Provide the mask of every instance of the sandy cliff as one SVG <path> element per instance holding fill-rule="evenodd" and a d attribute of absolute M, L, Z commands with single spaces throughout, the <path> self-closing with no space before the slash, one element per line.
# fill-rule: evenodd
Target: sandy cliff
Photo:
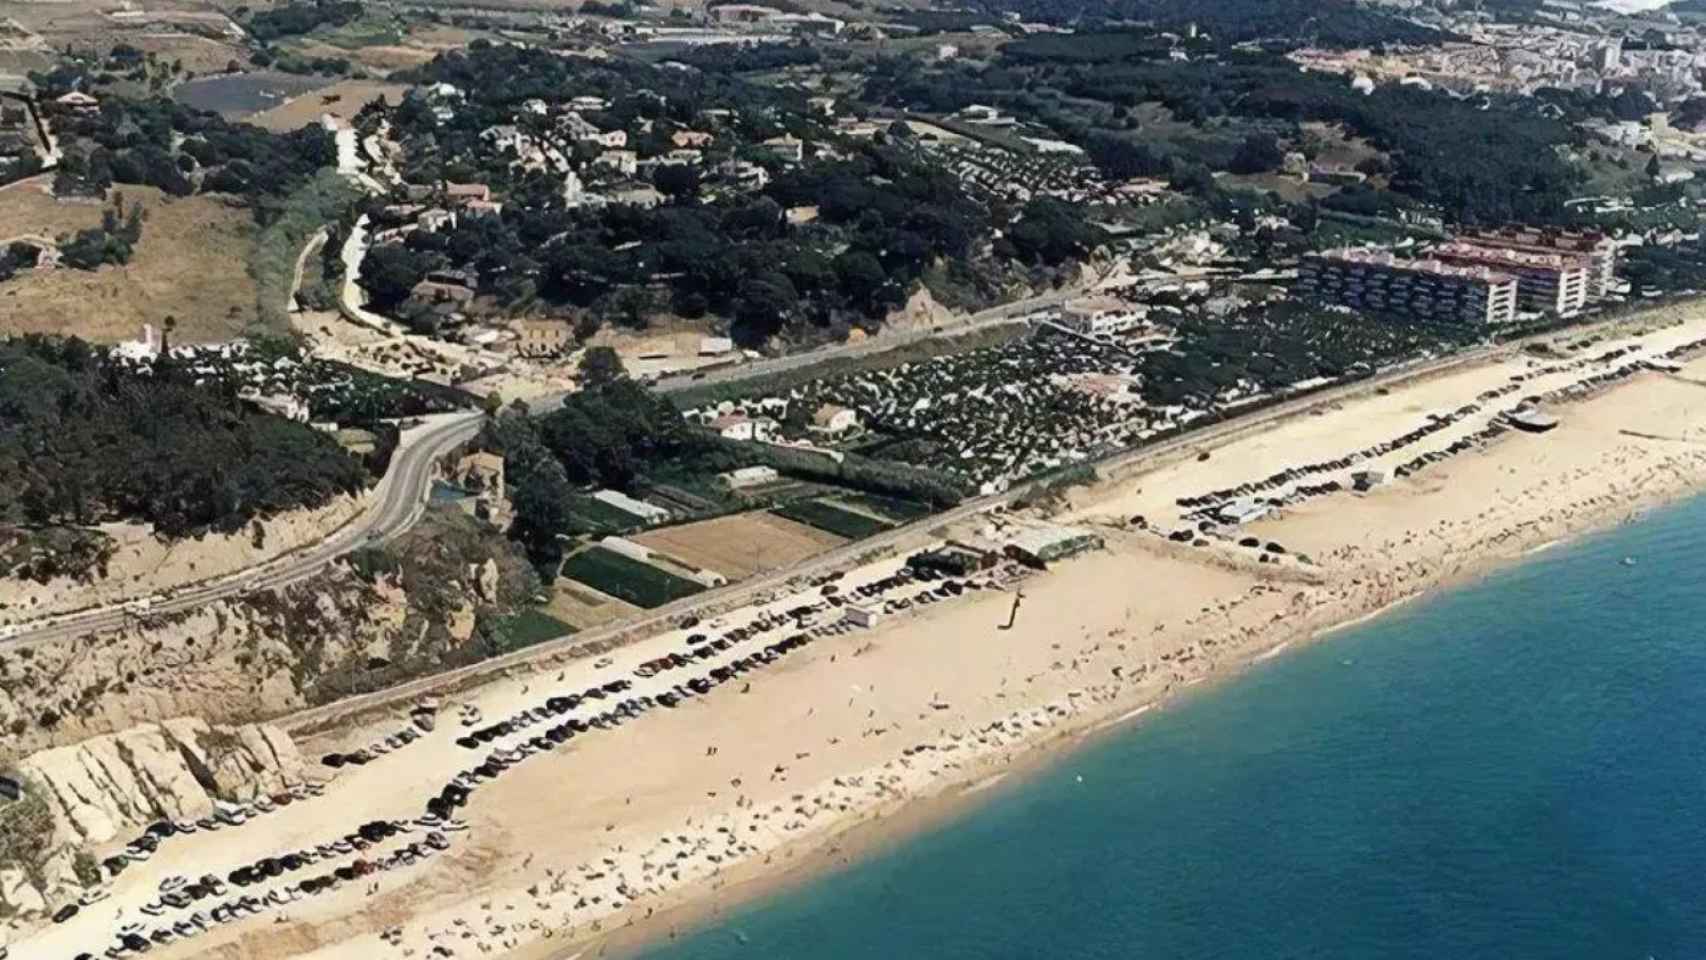
<path fill-rule="evenodd" d="M 100 576 L 84 579 L 62 576 L 42 582 L 15 578 L 0 579 L 0 626 L 147 596 L 228 575 L 316 543 L 359 516 L 369 503 L 368 495 L 339 498 L 325 506 L 259 520 L 232 534 L 209 534 L 181 541 L 161 541 L 146 525 L 113 523 L 89 529 L 105 538 L 110 556 Z"/>
<path fill-rule="evenodd" d="M 242 723 L 267 719 L 484 656 L 482 641 L 500 620 L 529 601 L 538 584 L 529 567 L 507 542 L 462 514 L 435 514 L 432 520 L 385 550 L 360 572 L 343 564 L 289 587 L 210 604 L 192 612 L 141 618 L 120 629 L 66 641 L 0 649 L 0 766 L 35 751 L 178 716 L 195 716 L 212 723 Z"/>
<path fill-rule="evenodd" d="M 303 781 L 307 768 L 290 737 L 267 724 L 216 728 L 197 718 L 181 717 L 92 738 L 74 745 L 44 749 L 21 760 L 14 768 L 26 785 L 27 798 L 5 814 L 8 828 L 32 834 L 27 850 L 22 844 L 0 866 L 0 916 L 26 920 L 51 904 L 71 899 L 83 888 L 76 865 L 79 852 L 117 840 L 126 840 L 159 819 L 192 820 L 210 816 L 216 800 L 243 801 L 283 791 Z"/>

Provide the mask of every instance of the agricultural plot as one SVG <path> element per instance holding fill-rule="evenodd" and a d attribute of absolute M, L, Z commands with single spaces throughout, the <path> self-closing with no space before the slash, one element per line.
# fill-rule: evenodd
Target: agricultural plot
<path fill-rule="evenodd" d="M 796 521 L 850 539 L 860 539 L 890 529 L 891 524 L 871 516 L 848 509 L 823 500 L 812 500 L 793 503 L 774 509 L 772 513 L 785 519 Z"/>
<path fill-rule="evenodd" d="M 590 527 L 603 532 L 612 532 L 631 529 L 642 526 L 646 523 L 645 519 L 603 501 L 590 497 L 573 497 L 570 503 L 570 512 L 577 518 L 587 523 Z"/>
<path fill-rule="evenodd" d="M 600 592 L 643 608 L 650 609 L 704 591 L 703 585 L 601 547 L 593 547 L 568 557 L 561 569 L 562 575 L 591 587 Z"/>
<path fill-rule="evenodd" d="M 933 511 L 929 505 L 915 501 L 866 493 L 841 495 L 837 499 L 861 510 L 898 523 L 908 522 L 930 515 Z"/>
<path fill-rule="evenodd" d="M 629 618 L 641 612 L 641 608 L 622 600 L 607 596 L 566 577 L 558 577 L 552 586 L 551 601 L 542 609 L 555 619 L 569 625 L 578 632 Z"/>
<path fill-rule="evenodd" d="M 702 568 L 715 571 L 734 581 L 765 571 L 788 566 L 828 550 L 845 542 L 845 538 L 815 527 L 766 512 L 753 512 L 715 518 L 646 532 L 629 538 L 644 546 Z"/>
<path fill-rule="evenodd" d="M 578 632 L 575 627 L 539 609 L 527 609 L 509 618 L 501 627 L 502 644 L 499 653 L 514 651 Z"/>

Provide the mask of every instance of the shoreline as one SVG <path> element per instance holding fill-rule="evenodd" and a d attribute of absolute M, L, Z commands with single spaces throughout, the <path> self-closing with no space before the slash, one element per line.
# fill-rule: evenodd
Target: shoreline
<path fill-rule="evenodd" d="M 1706 490 L 1706 443 L 1656 443 L 1630 426 L 1706 440 L 1706 388 L 1644 367 L 1639 358 L 1694 356 L 1706 343 L 1706 313 L 1686 323 L 1584 341 L 1563 354 L 1513 355 L 1426 378 L 1227 438 L 1208 460 L 1182 454 L 1068 490 L 1043 508 L 958 519 L 935 535 L 1000 540 L 1043 520 L 1091 529 L 1105 545 L 1035 573 L 1004 565 L 959 599 L 892 610 L 877 625 L 820 642 L 716 694 L 524 764 L 480 791 L 454 853 L 432 866 L 305 903 L 266 928 L 224 928 L 162 957 L 216 955 L 228 960 L 365 960 L 428 955 L 441 946 L 512 960 L 633 954 L 722 920 L 768 897 L 892 850 L 1039 775 L 1068 768 L 1077 751 L 1255 667 L 1428 596 L 1475 580 L 1548 547 L 1646 516 L 1652 507 Z M 418 800 L 470 762 L 451 725 L 404 754 L 334 778 L 315 807 L 274 813 L 267 827 L 213 840 L 188 839 L 114 891 L 113 910 L 151 893 L 150 875 L 223 862 L 319 836 L 326 807 L 363 817 L 416 816 Z M 495 720 L 537 704 L 544 693 L 617 678 L 686 642 L 686 627 L 637 640 L 603 662 L 540 663 L 449 694 L 444 708 L 470 707 Z M 1178 539 L 1205 493 L 1258 491 L 1278 501 L 1268 516 Z M 1562 424 L 1548 435 L 1486 429 L 1519 392 L 1546 397 Z M 727 631 L 802 603 L 816 588 L 800 584 L 767 604 L 716 615 L 709 628 Z M 379 722 L 303 740 L 304 754 L 343 749 L 377 733 Z M 860 557 L 842 588 L 891 576 L 900 559 Z M 1332 486 L 1354 467 L 1395 477 L 1368 489 Z M 66 941 L 91 920 L 49 932 L 45 941 Z M 1026 600 L 1014 621 L 1016 588 Z"/>
<path fill-rule="evenodd" d="M 767 899 L 831 877 L 950 824 L 999 797 L 1002 790 L 1019 789 L 1110 736 L 1124 733 L 1147 716 L 1177 705 L 1184 696 L 1215 692 L 1222 684 L 1282 655 L 1309 647 L 1411 604 L 1460 588 L 1555 547 L 1572 547 L 1598 534 L 1649 518 L 1654 511 L 1706 495 L 1706 481 L 1659 492 L 1639 503 L 1619 505 L 1563 531 L 1547 531 L 1550 537 L 1506 553 L 1483 556 L 1446 578 L 1367 611 L 1311 629 L 1304 636 L 1285 639 L 1262 652 L 1220 664 L 1210 671 L 1109 717 L 1111 709 L 984 760 L 993 770 L 943 782 L 936 791 L 899 801 L 892 809 L 878 809 L 856 821 L 801 838 L 778 850 L 789 863 L 781 867 L 743 862 L 741 872 L 715 883 L 698 882 L 671 894 L 682 901 L 617 929 L 587 936 L 548 953 L 518 950 L 506 955 L 519 960 L 572 960 L 596 949 L 596 956 L 632 960 L 680 936 L 692 936 Z M 830 862 L 812 862 L 827 852 Z"/>

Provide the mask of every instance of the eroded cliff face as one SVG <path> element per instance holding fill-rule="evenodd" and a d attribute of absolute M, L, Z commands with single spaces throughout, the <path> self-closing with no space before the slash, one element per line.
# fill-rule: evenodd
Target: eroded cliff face
<path fill-rule="evenodd" d="M 0 768 L 26 783 L 25 800 L 0 804 L 0 924 L 27 925 L 81 893 L 96 849 L 133 838 L 155 820 L 204 819 L 219 800 L 240 802 L 285 791 L 308 773 L 290 738 L 266 720 L 488 657 L 501 641 L 503 623 L 539 593 L 538 579 L 519 551 L 490 529 L 459 513 L 430 510 L 427 519 L 393 544 L 369 550 L 298 584 L 207 605 L 192 612 L 139 618 L 120 629 L 67 641 L 0 647 Z"/>
<path fill-rule="evenodd" d="M 217 602 L 187 613 L 141 618 L 113 631 L 50 643 L 0 648 L 0 767 L 35 751 L 178 716 L 195 716 L 216 725 L 261 721 L 479 659 L 491 652 L 488 641 L 503 620 L 526 604 L 539 589 L 536 576 L 514 547 L 466 516 L 436 512 L 396 544 L 283 589 Z"/>
<path fill-rule="evenodd" d="M 303 782 L 306 767 L 291 738 L 276 727 L 254 724 L 215 728 L 199 718 L 179 717 L 89 739 L 75 745 L 47 749 L 27 757 L 17 765 L 19 772 L 47 800 L 61 838 L 79 845 L 104 844 L 161 819 L 194 820 L 212 815 L 214 800 L 247 801 L 279 793 Z"/>
<path fill-rule="evenodd" d="M 389 648 L 408 620 L 408 602 L 400 588 L 382 580 L 371 584 L 338 570 L 278 592 L 209 605 L 188 614 L 140 619 L 119 630 L 0 653 L 0 764 L 45 747 L 66 744 L 172 716 L 195 715 L 212 722 L 231 723 L 274 717 L 309 704 L 325 672 L 368 659 L 369 650 Z"/>
<path fill-rule="evenodd" d="M 179 717 L 32 753 L 15 763 L 10 775 L 24 784 L 25 798 L 0 810 L 8 842 L 0 848 L 0 918 L 26 923 L 84 891 L 87 876 L 79 877 L 78 856 L 112 841 L 128 841 L 156 820 L 198 820 L 212 815 L 216 801 L 241 802 L 281 793 L 304 782 L 307 768 L 290 736 L 270 725 L 213 726 L 198 718 Z"/>

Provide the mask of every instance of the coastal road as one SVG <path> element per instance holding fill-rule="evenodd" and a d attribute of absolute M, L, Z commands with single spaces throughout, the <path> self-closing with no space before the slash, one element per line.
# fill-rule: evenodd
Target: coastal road
<path fill-rule="evenodd" d="M 11 644 L 59 640 L 119 627 L 143 611 L 140 604 L 146 602 L 148 615 L 188 611 L 217 600 L 290 584 L 320 571 L 340 557 L 360 546 L 387 541 L 410 527 L 423 511 L 433 474 L 433 463 L 441 456 L 475 436 L 485 416 L 472 412 L 437 416 L 402 439 L 385 475 L 370 493 L 370 502 L 363 514 L 325 538 L 296 551 L 208 581 L 168 591 L 144 601 L 135 600 L 69 613 L 11 627 L 0 642 Z"/>
<path fill-rule="evenodd" d="M 277 721 L 295 737 L 333 726 L 350 717 L 473 684 L 516 667 L 635 640 L 669 628 L 685 614 L 700 615 L 760 601 L 789 586 L 790 581 L 845 568 L 878 551 L 904 547 L 928 538 L 931 531 L 1010 503 L 1033 486 L 1025 482 L 1006 492 L 974 498 L 949 509 L 813 556 L 797 564 L 772 570 L 651 609 L 632 619 L 590 629 L 466 666 L 289 715 Z M 1148 445 L 1119 452 L 1088 463 L 1100 472 L 1150 468 L 1258 432 L 1279 422 L 1407 381 L 1486 360 L 1519 349 L 1528 339 L 1507 344 L 1482 346 L 1455 354 L 1412 361 L 1383 370 L 1374 377 L 1310 392 Z"/>

